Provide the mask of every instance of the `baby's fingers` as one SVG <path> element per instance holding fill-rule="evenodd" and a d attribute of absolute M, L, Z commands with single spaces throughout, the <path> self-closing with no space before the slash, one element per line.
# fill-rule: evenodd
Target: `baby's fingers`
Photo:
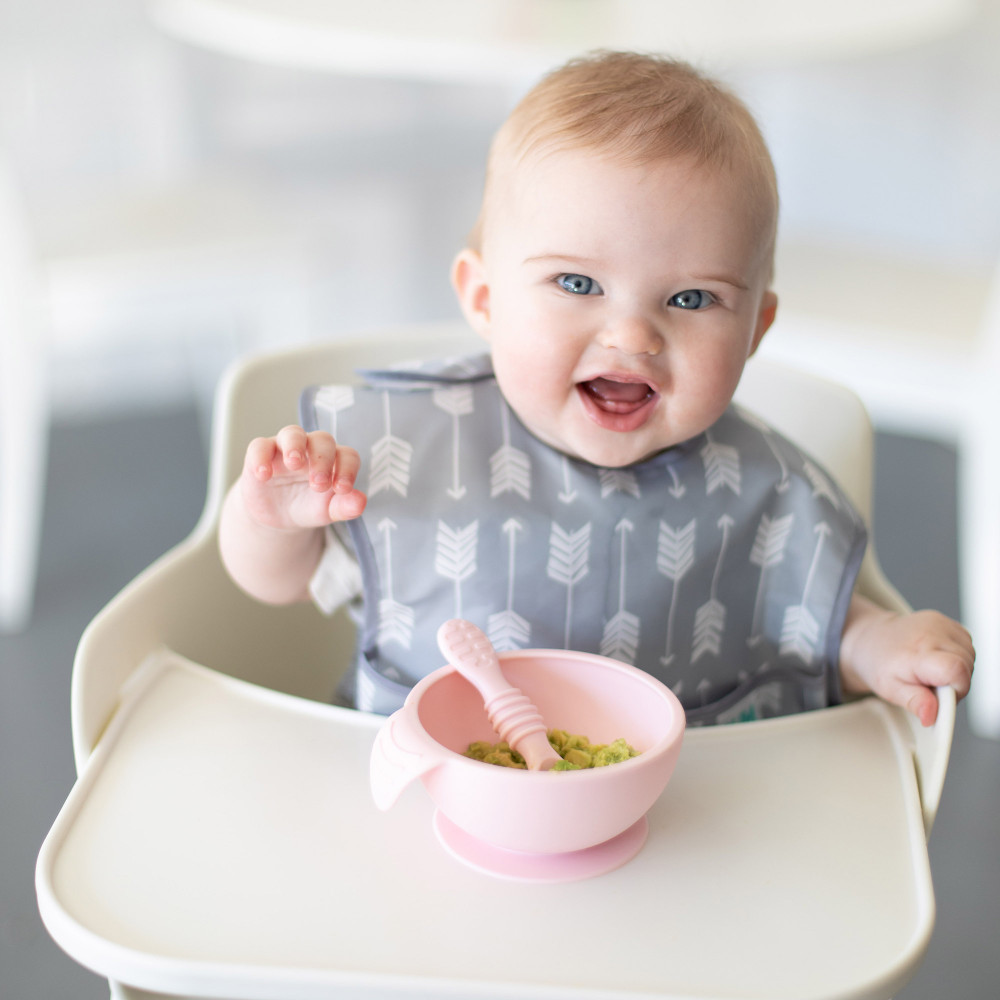
<path fill-rule="evenodd" d="M 279 451 L 275 439 L 260 437 L 251 441 L 247 449 L 244 465 L 245 472 L 261 483 L 268 482 L 274 473 L 274 464 Z"/>
<path fill-rule="evenodd" d="M 281 430 L 276 437 L 276 448 L 283 470 L 298 478 L 307 479 L 312 489 L 322 493 L 331 489 L 335 468 L 341 451 L 331 434 L 321 431 L 307 432 L 298 426 L 290 425 Z"/>
<path fill-rule="evenodd" d="M 248 446 L 244 468 L 244 493 L 260 522 L 278 525 L 315 526 L 358 517 L 364 510 L 367 498 L 354 487 L 361 463 L 359 454 L 354 449 L 338 445 L 332 435 L 323 431 L 306 432 L 300 426 L 288 425 L 272 438 L 257 438 Z"/>
<path fill-rule="evenodd" d="M 914 670 L 915 679 L 929 686 L 952 686 L 960 700 L 969 693 L 975 660 L 975 652 L 969 632 L 956 621 L 938 616 L 931 621 L 938 625 L 939 631 L 920 651 Z"/>
<path fill-rule="evenodd" d="M 332 489 L 337 496 L 351 493 L 360 468 L 360 457 L 355 449 L 338 445 L 332 436 L 324 432 L 313 432 L 308 435 L 308 456 L 311 486 L 319 492 L 325 492 Z"/>
<path fill-rule="evenodd" d="M 970 687 L 972 668 L 971 655 L 967 657 L 957 652 L 939 650 L 923 656 L 914 675 L 910 677 L 894 678 L 887 683 L 887 688 L 883 695 L 888 701 L 899 705 L 916 716 L 924 726 L 931 726 L 937 718 L 938 703 L 934 688 L 949 686 L 954 688 L 958 698 L 965 697 Z"/>
<path fill-rule="evenodd" d="M 955 690 L 957 698 L 961 700 L 969 693 L 974 666 L 975 655 L 970 643 L 968 649 L 942 650 L 926 658 L 920 672 L 921 680 L 936 686 L 951 686 Z"/>
<path fill-rule="evenodd" d="M 882 677 L 875 693 L 885 701 L 897 705 L 916 716 L 924 727 L 932 725 L 936 719 L 938 707 L 934 686 L 925 684 L 921 679 L 911 676 L 900 676 L 891 675 Z"/>
<path fill-rule="evenodd" d="M 938 704 L 936 693 L 928 688 L 917 685 L 906 685 L 903 691 L 904 701 L 900 704 L 918 718 L 922 726 L 927 727 L 933 725 L 937 718 Z"/>
<path fill-rule="evenodd" d="M 306 434 L 301 428 L 291 426 L 283 428 L 275 437 L 257 437 L 248 445 L 243 468 L 260 483 L 266 483 L 275 476 L 300 471 L 306 466 L 307 456 Z"/>
<path fill-rule="evenodd" d="M 343 494 L 336 493 L 331 497 L 328 508 L 329 517 L 332 522 L 351 520 L 358 517 L 363 513 L 366 503 L 366 496 L 356 489 Z"/>
<path fill-rule="evenodd" d="M 276 446 L 285 470 L 294 473 L 300 473 L 310 465 L 309 444 L 309 436 L 300 426 L 290 425 L 281 429 L 276 436 Z"/>
<path fill-rule="evenodd" d="M 335 467 L 333 475 L 333 493 L 330 498 L 328 510 L 331 520 L 337 521 L 353 519 L 361 515 L 366 504 L 366 496 L 354 487 L 361 463 L 360 457 L 356 450 L 342 446 L 337 448 Z"/>
<path fill-rule="evenodd" d="M 360 469 L 361 461 L 360 456 L 355 449 L 339 445 L 336 450 L 333 487 L 336 494 L 348 494 L 353 490 L 356 479 Z"/>

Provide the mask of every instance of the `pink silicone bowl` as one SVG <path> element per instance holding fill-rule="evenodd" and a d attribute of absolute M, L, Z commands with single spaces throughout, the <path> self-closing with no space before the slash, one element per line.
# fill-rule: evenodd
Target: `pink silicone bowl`
<path fill-rule="evenodd" d="M 641 819 L 664 790 L 678 758 L 685 726 L 684 710 L 671 691 L 652 676 L 615 660 L 591 654 L 558 650 L 525 650 L 499 654 L 505 677 L 532 699 L 548 726 L 587 736 L 595 744 L 624 737 L 641 755 L 607 767 L 565 772 L 527 771 L 501 767 L 465 758 L 462 753 L 473 740 L 497 740 L 476 689 L 450 666 L 438 669 L 420 681 L 409 694 L 403 707 L 389 718 L 376 738 L 371 760 L 371 785 L 377 807 L 388 810 L 408 783 L 419 777 L 438 809 L 461 830 L 484 843 L 514 851 L 550 854 L 576 851 L 606 842 Z"/>

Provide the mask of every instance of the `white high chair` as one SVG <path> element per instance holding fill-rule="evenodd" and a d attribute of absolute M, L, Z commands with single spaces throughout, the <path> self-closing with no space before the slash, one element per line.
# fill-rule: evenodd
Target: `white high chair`
<path fill-rule="evenodd" d="M 151 1000 L 174 996 L 293 1000 L 445 996 L 607 1000 L 644 997 L 888 997 L 911 976 L 926 949 L 935 917 L 925 840 L 938 806 L 954 723 L 954 693 L 941 690 L 938 724 L 926 732 L 900 711 L 871 698 L 817 713 L 688 733 L 675 776 L 649 816 L 651 837 L 637 857 L 618 870 L 591 880 L 554 885 L 505 882 L 453 861 L 432 837 L 430 801 L 418 785 L 406 791 L 390 814 L 376 811 L 368 789 L 368 753 L 382 718 L 327 705 L 338 674 L 351 659 L 353 636 L 346 615 L 327 620 L 309 606 L 269 609 L 242 595 L 227 578 L 216 551 L 217 518 L 225 490 L 238 473 L 247 441 L 294 419 L 299 390 L 308 383 L 350 380 L 356 366 L 462 352 L 475 344 L 464 329 L 430 328 L 253 358 L 230 370 L 219 393 L 206 512 L 191 536 L 139 576 L 93 620 L 81 640 L 73 672 L 72 729 L 79 778 L 40 851 L 36 881 L 40 912 L 52 936 L 76 960 L 112 981 L 112 997 Z M 872 436 L 864 409 L 849 391 L 756 359 L 747 370 L 739 398 L 804 444 L 823 462 L 870 519 Z M 862 590 L 887 606 L 903 606 L 869 550 L 862 572 Z"/>

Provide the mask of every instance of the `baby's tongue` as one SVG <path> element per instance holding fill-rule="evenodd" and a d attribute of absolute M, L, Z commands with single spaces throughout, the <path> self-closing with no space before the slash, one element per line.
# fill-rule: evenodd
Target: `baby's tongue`
<path fill-rule="evenodd" d="M 626 382 L 603 378 L 597 378 L 586 383 L 587 390 L 599 400 L 609 403 L 628 404 L 634 405 L 644 401 L 649 395 L 649 386 L 642 382 Z"/>

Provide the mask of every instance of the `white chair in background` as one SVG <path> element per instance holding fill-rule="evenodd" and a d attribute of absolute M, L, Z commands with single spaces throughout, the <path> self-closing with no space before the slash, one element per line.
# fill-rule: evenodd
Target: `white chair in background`
<path fill-rule="evenodd" d="M 13 171 L 0 162 L 0 443 L 0 631 L 15 631 L 27 626 L 33 605 L 54 378 L 63 411 L 100 409 L 108 386 L 100 377 L 90 384 L 88 364 L 112 352 L 147 369 L 129 403 L 143 407 L 160 390 L 168 400 L 178 385 L 197 395 L 199 379 L 211 378 L 237 355 L 281 341 L 294 343 L 307 337 L 306 253 L 296 230 L 281 214 L 268 189 L 224 175 L 205 174 L 95 196 L 82 191 L 52 202 L 44 213 L 30 211 Z M 148 373 L 165 360 L 179 370 Z"/>
<path fill-rule="evenodd" d="M 876 699 L 787 719 L 691 732 L 645 849 L 618 873 L 564 886 L 518 886 L 467 870 L 433 842 L 428 804 L 417 789 L 390 816 L 375 811 L 368 791 L 367 758 L 380 718 L 324 704 L 353 653 L 353 629 L 343 612 L 328 620 L 310 606 L 264 607 L 239 592 L 220 565 L 216 536 L 221 499 L 241 467 L 247 441 L 289 421 L 304 384 L 352 380 L 355 367 L 461 352 L 477 344 L 464 329 L 437 327 L 251 358 L 230 371 L 220 391 L 205 513 L 192 535 L 137 578 L 94 619 L 81 639 L 73 671 L 72 728 L 79 779 L 41 850 L 36 879 L 40 910 L 51 934 L 72 957 L 112 980 L 112 996 L 124 1000 L 172 996 L 253 996 L 259 1000 L 462 996 L 619 997 L 627 990 L 664 995 L 786 996 L 833 994 L 884 999 L 913 975 L 933 928 L 933 895 L 924 842 L 939 802 L 954 724 L 954 692 L 942 690 L 939 722 L 929 730 Z M 797 438 L 834 473 L 867 520 L 871 512 L 872 431 L 858 398 L 829 382 L 756 359 L 747 370 L 739 399 Z M 613 912 L 622 906 L 633 918 L 602 930 L 601 948 L 582 950 L 569 942 L 573 921 L 552 923 L 551 912 Z M 862 568 L 861 589 L 888 607 L 905 606 L 881 573 L 872 548 Z M 780 964 L 780 985 L 770 945 L 788 934 L 806 936 Z M 652 879 L 670 887 L 670 904 L 647 890 Z M 635 945 L 637 932 L 656 936 L 657 945 Z M 740 961 L 711 961 L 720 951 Z"/>
<path fill-rule="evenodd" d="M 47 463 L 48 422 L 44 362 L 44 300 L 41 281 L 31 243 L 29 226 L 13 173 L 0 154 L 0 632 L 23 629 L 29 619 L 36 576 Z"/>
<path fill-rule="evenodd" d="M 113 352 L 133 363 L 146 351 L 154 365 L 160 357 L 184 359 L 188 381 L 211 379 L 203 388 L 208 401 L 221 370 L 235 357 L 274 345 L 302 340 L 307 324 L 306 275 L 310 266 L 299 221 L 285 214 L 276 184 L 256 180 L 237 169 L 203 167 L 160 182 L 134 183 L 99 192 L 72 190 L 42 206 L 33 202 L 32 218 L 48 302 L 50 359 L 57 365 L 52 378 L 66 387 L 65 370 L 79 361 L 85 373 L 87 356 Z M 139 377 L 143 393 L 158 391 L 157 378 Z"/>
<path fill-rule="evenodd" d="M 760 355 L 826 376 L 858 393 L 879 429 L 947 441 L 958 453 L 959 568 L 962 617 L 977 646 L 976 676 L 968 701 L 969 723 L 977 734 L 1000 739 L 1000 497 L 1000 272 L 868 251 L 860 247 L 792 241 L 779 247 L 776 283 L 780 301 L 777 321 L 760 346 Z"/>
<path fill-rule="evenodd" d="M 53 4 L 6 5 L 0 17 L 0 632 L 24 629 L 32 613 L 51 418 L 210 400 L 219 371 L 234 357 L 275 343 L 302 340 L 307 322 L 303 283 L 309 266 L 299 224 L 278 203 L 273 174 L 250 167 L 245 159 L 216 157 L 198 126 L 213 109 L 216 93 L 196 88 L 185 53 L 147 26 L 132 4 L 101 4 L 97 11 L 60 0 Z"/>

